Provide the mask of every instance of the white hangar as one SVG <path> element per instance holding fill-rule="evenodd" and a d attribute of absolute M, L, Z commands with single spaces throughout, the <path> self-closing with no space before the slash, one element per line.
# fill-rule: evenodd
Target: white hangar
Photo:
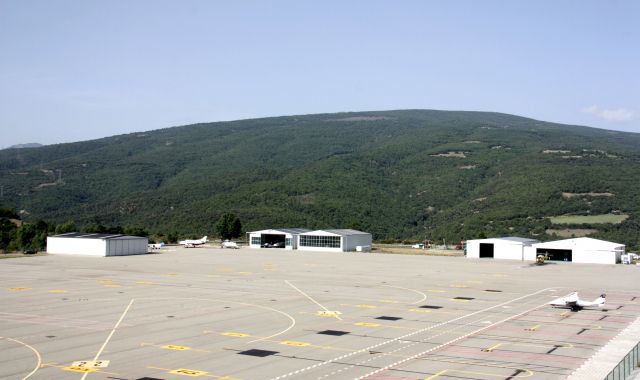
<path fill-rule="evenodd" d="M 119 256 L 145 254 L 148 252 L 148 239 L 144 237 L 130 236 L 119 234 L 107 234 L 71 232 L 47 237 L 47 253 L 52 254 L 66 254 L 88 256 Z"/>
<path fill-rule="evenodd" d="M 502 238 L 496 238 L 469 240 L 466 243 L 466 254 L 468 258 L 489 258 L 502 259 L 525 260 L 535 260 L 535 255 L 533 250 L 531 249 L 532 245 L 539 242 L 538 240 L 518 237 L 504 237 Z"/>
<path fill-rule="evenodd" d="M 286 228 L 282 229 L 270 229 L 248 232 L 249 238 L 249 248 L 281 248 L 291 250 L 297 248 L 298 236 L 302 233 L 309 232 L 309 229 L 297 228 Z"/>
<path fill-rule="evenodd" d="M 625 253 L 625 245 L 586 237 L 577 238 L 555 241 L 533 244 L 533 248 L 536 255 L 541 254 L 547 254 L 550 260 L 582 263 L 615 264 L 621 262 L 621 255 Z"/>
<path fill-rule="evenodd" d="M 350 229 L 330 229 L 328 230 L 319 230 L 307 232 L 300 234 L 298 238 L 298 249 L 308 251 L 318 251 L 343 252 L 356 251 L 360 246 L 362 250 L 370 250 L 372 243 L 372 235 L 368 233 Z M 362 249 L 363 246 L 367 248 Z"/>

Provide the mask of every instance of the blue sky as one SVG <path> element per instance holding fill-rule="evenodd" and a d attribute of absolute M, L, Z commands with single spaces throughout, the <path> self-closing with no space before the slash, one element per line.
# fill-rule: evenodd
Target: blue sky
<path fill-rule="evenodd" d="M 542 120 L 640 133 L 640 1 L 328 1 L 220 1 L 208 0 L 66 1 L 0 0 L 0 148 L 31 141 L 46 144 L 76 141 L 192 123 L 297 114 L 415 108 L 506 112 Z"/>

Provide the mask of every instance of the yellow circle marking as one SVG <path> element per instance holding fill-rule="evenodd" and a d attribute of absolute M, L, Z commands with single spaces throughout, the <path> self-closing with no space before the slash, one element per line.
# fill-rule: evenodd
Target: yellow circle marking
<path fill-rule="evenodd" d="M 67 367 L 63 367 L 62 369 L 67 371 L 80 372 L 86 373 L 87 372 L 95 372 L 99 370 L 95 368 L 82 367 L 78 366 L 69 366 Z"/>
<path fill-rule="evenodd" d="M 223 332 L 225 333 L 221 333 L 221 335 L 232 337 L 248 337 L 249 335 L 249 334 L 234 332 Z"/>
<path fill-rule="evenodd" d="M 380 324 L 367 322 L 356 322 L 358 323 L 354 323 L 354 325 L 361 326 L 372 327 L 376 327 L 381 326 Z"/>
<path fill-rule="evenodd" d="M 428 313 L 432 311 L 433 310 L 425 309 L 410 309 L 410 311 L 415 312 L 424 313 Z"/>
<path fill-rule="evenodd" d="M 160 347 L 164 349 L 179 350 L 191 350 L 192 348 L 188 346 L 169 345 L 164 345 L 166 346 L 162 346 Z"/>
<path fill-rule="evenodd" d="M 369 308 L 367 309 L 377 308 L 377 306 L 373 305 L 363 304 L 360 304 L 356 305 L 356 307 L 363 308 Z"/>
<path fill-rule="evenodd" d="M 30 290 L 33 288 L 23 287 L 15 287 L 13 288 L 8 288 L 9 291 L 17 292 L 20 291 L 25 291 Z"/>
<path fill-rule="evenodd" d="M 196 377 L 204 375 L 205 375 L 209 372 L 203 371 L 195 370 L 180 368 L 170 371 L 169 372 L 169 373 L 187 376 Z"/>
<path fill-rule="evenodd" d="M 291 346 L 299 347 L 303 347 L 311 345 L 311 344 L 306 342 L 288 341 L 281 341 L 280 344 Z"/>

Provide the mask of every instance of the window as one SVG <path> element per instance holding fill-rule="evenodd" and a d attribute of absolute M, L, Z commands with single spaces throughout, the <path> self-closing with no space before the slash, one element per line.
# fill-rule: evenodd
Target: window
<path fill-rule="evenodd" d="M 300 246 L 305 247 L 333 248 L 341 248 L 341 238 L 337 236 L 322 236 L 304 235 L 300 235 Z"/>
<path fill-rule="evenodd" d="M 286 238 L 285 241 L 285 246 L 292 246 L 292 239 L 290 238 Z"/>
<path fill-rule="evenodd" d="M 261 245 L 261 237 L 257 236 L 259 237 L 251 237 L 251 245 Z"/>

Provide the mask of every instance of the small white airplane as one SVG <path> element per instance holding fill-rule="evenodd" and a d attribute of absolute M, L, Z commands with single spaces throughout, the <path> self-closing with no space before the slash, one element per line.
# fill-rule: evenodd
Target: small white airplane
<path fill-rule="evenodd" d="M 561 308 L 566 308 L 570 309 L 575 312 L 579 311 L 586 307 L 586 308 L 593 307 L 604 307 L 606 294 L 601 294 L 598 298 L 591 302 L 579 299 L 578 292 L 574 292 L 569 295 L 552 300 L 549 304 L 554 307 Z"/>
<path fill-rule="evenodd" d="M 205 244 L 208 240 L 206 235 L 202 238 L 197 240 L 187 240 L 179 241 L 178 243 L 182 245 L 186 248 L 192 248 L 201 245 Z"/>
<path fill-rule="evenodd" d="M 159 242 L 161 243 L 156 243 L 148 244 L 149 249 L 153 250 L 156 249 L 160 249 L 164 247 L 165 246 L 164 242 Z"/>

